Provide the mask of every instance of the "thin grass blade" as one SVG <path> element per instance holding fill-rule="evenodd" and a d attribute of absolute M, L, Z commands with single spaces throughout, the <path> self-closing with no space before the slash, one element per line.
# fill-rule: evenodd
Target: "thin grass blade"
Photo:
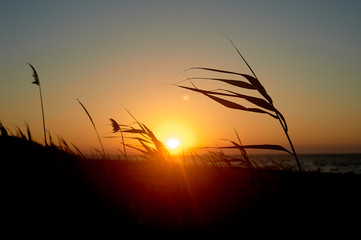
<path fill-rule="evenodd" d="M 143 139 L 139 139 L 139 141 L 144 149 L 150 154 L 154 153 L 155 151 L 155 150 L 145 144 L 142 140 Z"/>
<path fill-rule="evenodd" d="M 250 70 L 254 76 L 254 78 L 251 83 L 252 83 L 252 85 L 256 86 L 258 90 L 267 100 L 271 105 L 273 102 L 271 98 L 268 94 L 263 86 L 259 81 L 255 73 L 248 63 L 239 50 L 235 45 L 231 39 L 225 34 L 224 34 L 228 39 L 235 49 L 239 55 L 245 63 Z"/>
<path fill-rule="evenodd" d="M 17 125 L 17 132 L 19 137 L 25 140 L 27 140 L 27 137 L 25 135 Z"/>
<path fill-rule="evenodd" d="M 72 145 L 80 155 L 82 157 L 80 158 L 85 158 L 82 152 L 81 151 L 75 144 L 71 143 Z"/>
<path fill-rule="evenodd" d="M 234 94 L 234 97 L 242 98 L 262 108 L 264 108 L 271 111 L 275 112 L 277 111 L 273 105 L 272 105 L 268 102 L 263 99 L 246 95 L 237 93 L 229 90 L 221 89 L 220 90 L 228 92 Z"/>
<path fill-rule="evenodd" d="M 228 79 L 220 78 L 216 78 L 198 77 L 191 77 L 187 79 L 196 80 L 202 80 L 219 81 L 224 82 L 228 84 L 242 88 L 249 89 L 257 89 L 256 87 L 251 84 L 248 83 L 240 80 Z"/>
<path fill-rule="evenodd" d="M 129 144 L 123 143 L 124 145 L 130 148 L 132 148 L 141 152 L 145 154 L 150 154 L 148 152 L 141 149 L 133 146 Z"/>
<path fill-rule="evenodd" d="M 272 150 L 283 151 L 288 153 L 292 155 L 294 154 L 283 147 L 279 145 L 266 144 L 256 145 L 242 145 L 242 146 L 232 141 L 232 142 L 234 145 L 235 146 L 217 147 L 215 148 L 228 149 L 237 149 L 241 148 L 248 149 L 255 149 Z"/>
<path fill-rule="evenodd" d="M 59 137 L 58 137 L 60 145 L 64 151 L 70 152 L 70 153 L 72 152 L 69 146 L 65 140 L 63 139 L 65 138 Z"/>
<path fill-rule="evenodd" d="M 124 137 L 127 139 L 131 139 L 145 142 L 151 144 L 152 144 L 152 142 L 146 139 L 141 138 L 137 137 Z"/>
<path fill-rule="evenodd" d="M 224 36 L 228 39 L 235 49 L 239 55 L 245 63 L 250 70 L 254 76 L 256 79 L 257 77 L 255 73 L 248 63 L 239 50 L 235 45 L 231 39 L 231 38 L 227 36 L 227 35 L 223 33 Z"/>
<path fill-rule="evenodd" d="M 279 118 L 283 124 L 284 128 L 284 130 L 287 134 L 288 130 L 288 127 L 285 119 L 283 115 L 276 109 L 276 113 Z"/>
<path fill-rule="evenodd" d="M 244 148 L 249 149 L 257 149 L 274 150 L 283 151 L 288 153 L 292 155 L 294 154 L 285 148 L 279 145 L 265 144 L 262 145 L 243 145 Z"/>
<path fill-rule="evenodd" d="M 208 97 L 224 106 L 229 108 L 234 109 L 245 111 L 267 114 L 273 117 L 274 118 L 278 119 L 279 118 L 275 115 L 261 109 L 255 108 L 248 108 L 241 105 L 237 103 L 224 99 L 211 95 L 212 94 L 217 95 L 215 94 L 220 94 L 216 92 L 205 91 L 200 89 L 196 89 L 183 86 L 179 86 L 179 87 L 187 89 L 193 91 L 201 93 Z M 230 95 L 229 95 L 227 96 L 232 96 Z"/>
<path fill-rule="evenodd" d="M 147 135 L 151 138 L 153 142 L 158 142 L 159 141 L 155 136 L 153 132 L 145 125 L 143 124 L 144 129 L 146 129 L 146 131 Z"/>
<path fill-rule="evenodd" d="M 131 133 L 139 134 L 143 134 L 147 133 L 143 130 L 139 129 L 124 129 L 126 130 L 121 130 L 121 132 L 126 133 Z"/>
<path fill-rule="evenodd" d="M 256 108 L 247 108 L 241 105 L 224 99 L 213 96 L 208 94 L 203 94 L 215 101 L 229 108 L 237 109 L 239 110 L 248 111 L 252 112 L 259 113 L 267 114 L 273 117 L 274 118 L 278 119 L 279 118 L 275 115 L 263 110 Z"/>
<path fill-rule="evenodd" d="M 129 110 L 125 108 L 125 109 L 136 122 L 140 127 L 140 129 L 141 127 L 143 131 L 146 132 L 146 131 L 143 127 L 141 123 L 133 116 Z"/>
<path fill-rule="evenodd" d="M 99 142 L 101 146 L 103 154 L 102 152 L 102 154 L 104 159 L 106 158 L 106 156 L 104 148 L 102 143 L 98 132 L 95 124 L 90 114 L 85 107 L 80 101 L 77 97 L 77 100 L 83 109 L 86 113 L 92 124 L 97 136 Z"/>
<path fill-rule="evenodd" d="M 27 128 L 27 137 L 28 141 L 32 142 L 32 140 L 33 142 L 32 137 L 29 126 L 30 125 L 26 124 Z"/>
<path fill-rule="evenodd" d="M 127 154 L 124 142 L 124 136 L 122 132 L 120 132 L 121 134 L 123 149 L 124 153 L 123 153 L 127 161 L 128 159 L 129 161 Z"/>
<path fill-rule="evenodd" d="M 243 155 L 245 161 L 248 163 L 250 162 L 248 156 L 248 155 L 245 149 L 244 148 L 240 148 L 240 150 L 242 154 L 242 157 Z M 235 128 L 233 128 L 235 132 L 237 138 L 240 146 L 243 146 L 242 141 L 241 141 L 239 136 L 238 133 Z"/>
<path fill-rule="evenodd" d="M 185 71 L 195 69 L 209 71 L 221 73 L 230 74 L 241 76 L 245 77 L 254 87 L 255 88 L 259 91 L 261 95 L 265 97 L 267 101 L 271 104 L 273 103 L 273 101 L 266 91 L 265 89 L 258 79 L 247 74 L 243 74 L 238 72 L 223 70 L 211 68 L 199 67 L 193 67 L 188 69 Z"/>
<path fill-rule="evenodd" d="M 95 126 L 94 122 L 91 116 L 85 107 L 77 97 L 77 100 L 82 107 L 84 111 L 85 111 L 93 126 Z"/>

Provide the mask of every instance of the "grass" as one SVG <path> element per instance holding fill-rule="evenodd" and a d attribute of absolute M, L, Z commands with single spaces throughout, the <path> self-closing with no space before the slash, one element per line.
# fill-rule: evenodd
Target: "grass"
<path fill-rule="evenodd" d="M 30 67 L 31 67 L 33 71 L 33 76 L 34 80 L 35 81 L 31 82 L 39 87 L 40 98 L 41 104 L 42 115 L 43 127 L 44 139 L 45 145 L 47 144 L 46 131 L 45 121 L 44 110 L 42 94 L 41 86 L 38 74 L 34 67 L 29 63 L 28 63 Z"/>
<path fill-rule="evenodd" d="M 60 140 L 59 145 L 51 144 L 45 146 L 38 143 L 32 138 L 28 125 L 25 132 L 17 127 L 17 132 L 13 134 L 0 122 L 0 150 L 2 154 L 3 171 L 2 176 L 7 181 L 2 191 L 3 203 L 6 208 L 2 213 L 5 229 L 18 228 L 28 228 L 39 233 L 45 228 L 54 232 L 73 233 L 73 230 L 86 234 L 100 233 L 104 236 L 111 233 L 121 235 L 130 234 L 134 237 L 186 238 L 205 237 L 233 237 L 237 234 L 252 234 L 256 237 L 261 229 L 271 236 L 287 235 L 285 229 L 313 233 L 318 232 L 325 233 L 320 223 L 327 223 L 329 227 L 343 229 L 354 221 L 353 214 L 361 213 L 359 205 L 360 197 L 357 190 L 361 180 L 361 175 L 339 174 L 326 174 L 317 172 L 271 171 L 253 167 L 225 167 L 221 165 L 233 160 L 218 149 L 208 155 L 210 160 L 200 156 L 196 164 L 185 164 L 172 162 L 150 161 L 95 160 L 84 158 L 72 151 L 66 141 Z M 141 124 L 144 129 L 122 127 L 123 131 L 133 129 L 146 130 L 145 126 Z M 142 131 L 143 137 L 148 136 Z"/>
<path fill-rule="evenodd" d="M 140 128 L 136 128 L 131 125 L 121 124 L 111 118 L 110 119 L 113 130 L 113 134 L 118 132 L 121 134 L 123 150 L 122 154 L 127 158 L 126 151 L 126 147 L 134 149 L 141 153 L 145 158 L 154 162 L 160 163 L 164 163 L 170 161 L 170 155 L 168 151 L 164 145 L 155 135 L 145 124 L 141 123 L 127 110 L 126 110 L 131 116 L 135 120 L 135 124 Z M 140 144 L 139 146 L 134 144 L 125 143 L 125 139 L 130 139 L 134 140 Z M 124 134 L 131 134 L 131 137 L 124 137 Z"/>
<path fill-rule="evenodd" d="M 95 124 L 90 114 L 86 108 L 81 102 L 78 98 L 77 100 L 78 102 L 81 106 L 87 115 L 95 131 L 100 145 L 102 150 L 102 156 L 104 160 L 106 157 L 105 151 L 101 140 Z"/>
<path fill-rule="evenodd" d="M 245 149 L 266 149 L 286 152 L 293 155 L 297 164 L 299 171 L 302 171 L 302 167 L 288 132 L 288 127 L 285 119 L 279 110 L 275 107 L 272 99 L 257 77 L 255 73 L 241 53 L 230 38 L 226 36 L 238 54 L 249 69 L 253 76 L 239 72 L 205 67 L 193 67 L 184 71 L 188 81 L 192 84 L 193 87 L 189 87 L 182 85 L 177 85 L 178 87 L 199 93 L 228 108 L 237 110 L 263 114 L 265 114 L 279 121 L 290 145 L 291 151 L 288 150 L 281 146 L 272 144 L 250 145 L 243 146 L 232 141 L 233 146 L 223 148 L 237 148 L 242 150 L 240 151 L 245 151 Z M 221 82 L 236 88 L 236 90 L 234 91 L 227 89 L 206 90 L 197 88 L 193 82 L 191 82 L 197 80 L 203 80 Z M 223 77 L 188 77 L 188 73 L 192 71 L 200 71 L 208 73 L 216 73 L 221 75 Z M 217 97 L 219 96 L 230 98 L 234 98 L 238 100 L 245 100 L 253 106 L 251 107 L 246 107 L 235 101 L 231 101 L 225 98 Z M 254 91 L 256 90 L 261 97 L 256 97 L 244 94 L 238 90 L 249 90 Z M 249 82 L 246 82 L 236 77 L 241 77 Z"/>
<path fill-rule="evenodd" d="M 261 229 L 271 236 L 287 234 L 289 230 L 313 233 L 325 231 L 319 223 L 326 223 L 339 229 L 354 221 L 351 212 L 355 214 L 360 213 L 359 202 L 361 200 L 357 190 L 361 180 L 359 175 L 326 174 L 314 172 L 278 171 L 268 171 L 257 168 L 233 168 L 205 165 L 188 165 L 172 163 L 163 164 L 150 161 L 91 160 L 85 159 L 56 147 L 43 146 L 26 138 L 1 134 L 0 139 L 1 153 L 8 157 L 3 159 L 3 177 L 8 181 L 3 191 L 3 202 L 6 207 L 2 214 L 7 230 L 11 227 L 22 228 L 28 227 L 39 233 L 44 230 L 36 230 L 38 226 L 57 232 L 69 234 L 75 229 L 84 234 L 92 234 L 98 231 L 102 234 L 119 234 L 114 236 L 121 236 L 130 234 L 134 237 L 187 238 L 202 237 L 233 237 L 237 234 L 258 234 Z M 212 158 L 216 160 L 223 157 L 216 154 Z M 294 223 L 301 224 L 295 227 Z"/>

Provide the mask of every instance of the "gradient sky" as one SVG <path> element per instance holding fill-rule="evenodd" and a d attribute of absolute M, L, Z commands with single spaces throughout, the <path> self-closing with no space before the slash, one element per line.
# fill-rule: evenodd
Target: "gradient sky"
<path fill-rule="evenodd" d="M 286 117 L 296 149 L 299 153 L 336 153 L 361 152 L 361 27 L 361 1 L 209 1 L 35 1 L 0 1 L 0 121 L 11 129 L 28 123 L 37 141 L 42 141 L 42 120 L 37 86 L 32 84 L 32 72 L 26 62 L 33 64 L 39 75 L 42 86 L 47 128 L 55 139 L 59 135 L 84 151 L 99 147 L 95 133 L 85 113 L 75 99 L 80 99 L 93 117 L 108 152 L 118 148 L 120 139 L 104 138 L 112 135 L 109 117 L 126 124 L 133 121 L 124 108 L 129 109 L 138 120 L 146 124 L 163 140 L 169 132 L 174 131 L 174 135 L 184 134 L 189 146 L 204 146 L 227 144 L 220 139 L 236 139 L 233 128 L 237 130 L 244 144 L 278 144 L 288 147 L 287 140 L 278 122 L 268 116 L 227 109 L 199 94 L 194 93 L 169 85 L 185 78 L 180 72 L 190 67 L 199 66 L 218 68 L 250 73 L 222 32 L 230 36 L 247 60 L 274 101 L 275 105 Z"/>

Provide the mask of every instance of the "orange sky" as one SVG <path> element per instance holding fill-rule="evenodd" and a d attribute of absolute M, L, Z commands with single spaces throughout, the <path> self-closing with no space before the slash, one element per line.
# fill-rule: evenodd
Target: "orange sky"
<path fill-rule="evenodd" d="M 277 144 L 289 147 L 279 122 L 269 116 L 227 109 L 202 95 L 169 85 L 186 78 L 180 71 L 196 66 L 209 67 L 249 73 L 247 68 L 228 41 L 220 32 L 228 34 L 241 51 L 274 101 L 275 105 L 284 115 L 290 128 L 289 132 L 299 153 L 344 152 L 361 152 L 361 96 L 359 92 L 361 88 L 361 62 L 360 4 L 353 1 L 303 1 L 299 3 L 262 2 L 246 1 L 204 1 L 171 3 L 162 1 L 118 4 L 106 1 L 77 3 L 51 2 L 7 2 L 0 10 L 0 27 L 2 34 L 0 41 L 0 120 L 11 129 L 28 123 L 36 140 L 42 142 L 42 125 L 40 104 L 37 86 L 32 84 L 32 72 L 26 62 L 33 64 L 39 75 L 43 92 L 47 128 L 55 139 L 58 135 L 85 151 L 99 147 L 95 133 L 85 113 L 76 100 L 80 99 L 93 117 L 107 151 L 112 152 L 118 147 L 120 139 L 104 138 L 112 135 L 109 117 L 127 125 L 133 121 L 124 108 L 129 109 L 137 119 L 147 125 L 164 141 L 173 130 L 175 137 L 184 138 L 184 147 L 220 145 L 227 143 L 221 139 L 236 139 L 233 128 L 237 130 L 244 144 Z M 202 81 L 196 84 L 210 90 L 220 86 Z"/>

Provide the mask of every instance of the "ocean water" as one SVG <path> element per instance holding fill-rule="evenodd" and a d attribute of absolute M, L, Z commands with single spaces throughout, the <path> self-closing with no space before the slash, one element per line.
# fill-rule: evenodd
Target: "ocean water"
<path fill-rule="evenodd" d="M 315 171 L 329 173 L 346 173 L 361 174 L 361 154 L 297 154 L 302 168 L 306 171 Z M 257 166 L 269 169 L 276 169 L 287 170 L 289 169 L 298 170 L 297 164 L 293 156 L 288 154 L 269 154 L 265 155 L 261 154 L 248 154 L 250 160 Z M 209 154 L 205 154 L 194 157 L 187 155 L 186 154 L 184 162 L 183 156 L 174 157 L 174 160 L 187 164 L 193 164 L 195 163 L 200 165 L 204 164 L 211 165 L 211 161 L 215 161 L 218 166 L 228 167 L 228 165 L 220 159 L 210 157 Z M 128 156 L 129 159 L 136 160 L 145 160 L 138 155 Z M 242 166 L 239 162 L 232 162 L 233 167 Z M 227 156 L 240 159 L 240 156 L 231 154 Z M 119 155 L 115 155 L 112 159 L 119 159 Z"/>
<path fill-rule="evenodd" d="M 333 173 L 348 173 L 361 174 L 361 154 L 298 154 L 299 160 L 303 169 L 307 171 L 315 171 Z M 290 155 L 250 155 L 250 159 L 259 166 L 263 167 L 272 168 L 292 168 L 297 169 L 297 165 L 295 159 Z"/>

